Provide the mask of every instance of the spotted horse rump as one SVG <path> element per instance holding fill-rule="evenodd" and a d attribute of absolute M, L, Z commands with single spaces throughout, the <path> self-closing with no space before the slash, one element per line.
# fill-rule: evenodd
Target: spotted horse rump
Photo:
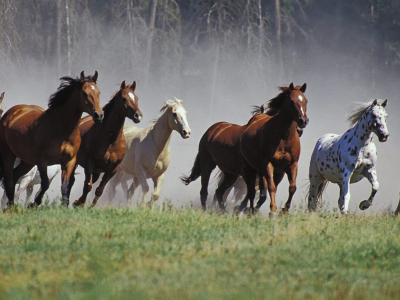
<path fill-rule="evenodd" d="M 372 190 L 368 200 L 364 200 L 358 205 L 361 210 L 369 208 L 372 204 L 373 199 L 379 188 L 379 184 L 375 167 L 377 160 L 377 153 L 376 146 L 373 139 L 373 134 L 376 134 L 380 142 L 386 142 L 389 136 L 389 132 L 387 126 L 387 115 L 385 108 L 387 104 L 387 100 L 375 100 L 365 104 L 361 104 L 358 109 L 347 119 L 351 126 L 343 135 L 331 134 L 327 134 L 321 137 L 316 144 L 311 159 L 309 169 L 309 176 L 310 184 L 308 196 L 308 205 L 309 211 L 314 211 L 328 182 L 332 182 L 338 184 L 340 188 L 340 196 L 338 202 L 339 208 L 342 213 L 347 214 L 349 206 L 350 196 L 349 184 L 357 182 L 366 177 L 372 186 Z"/>

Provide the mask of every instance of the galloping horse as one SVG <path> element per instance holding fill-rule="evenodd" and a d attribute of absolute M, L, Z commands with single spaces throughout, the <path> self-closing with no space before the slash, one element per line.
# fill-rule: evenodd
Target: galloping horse
<path fill-rule="evenodd" d="M 103 106 L 104 118 L 101 123 L 94 123 L 89 116 L 82 119 L 79 126 L 82 141 L 77 156 L 77 163 L 85 169 L 85 181 L 82 196 L 72 204 L 74 207 L 81 206 L 85 206 L 87 195 L 92 190 L 92 184 L 98 180 L 100 173 L 104 173 L 100 185 L 97 187 L 92 205 L 93 208 L 102 194 L 105 186 L 110 179 L 114 176 L 125 154 L 126 146 L 123 131 L 125 119 L 127 117 L 137 124 L 141 120 L 142 114 L 138 106 L 138 98 L 135 94 L 136 84 L 135 80 L 132 85 L 126 85 L 124 80 L 119 89 L 112 98 L 107 105 Z M 75 180 L 73 174 L 70 181 L 71 188 Z"/>
<path fill-rule="evenodd" d="M 364 210 L 371 206 L 374 197 L 379 187 L 375 166 L 377 159 L 377 154 L 376 147 L 373 141 L 373 132 L 377 135 L 380 142 L 386 142 L 389 136 L 386 122 L 387 116 L 385 109 L 388 100 L 382 101 L 373 100 L 375 101 L 362 105 L 348 118 L 351 128 L 341 135 L 333 134 L 327 134 L 320 138 L 316 144 L 311 158 L 309 170 L 309 176 L 310 184 L 308 196 L 308 207 L 310 211 L 314 211 L 318 200 L 320 199 L 328 181 L 338 184 L 340 187 L 340 196 L 338 202 L 339 207 L 342 213 L 347 214 L 350 198 L 349 184 L 357 182 L 366 177 L 372 185 L 372 190 L 369 199 L 361 202 L 359 208 Z"/>
<path fill-rule="evenodd" d="M 83 70 L 79 78 L 61 77 L 62 82 L 57 91 L 50 97 L 48 110 L 34 105 L 16 105 L 9 109 L 0 120 L 0 140 L 1 170 L 0 179 L 4 177 L 4 187 L 11 206 L 14 202 L 15 185 L 19 178 L 37 165 L 41 179 L 41 191 L 35 198 L 35 205 L 40 205 L 42 197 L 50 185 L 47 175 L 47 166 L 60 163 L 62 170 L 62 197 L 64 205 L 68 206 L 69 186 L 69 179 L 75 167 L 77 154 L 81 140 L 78 127 L 78 123 L 83 112 L 87 112 L 97 123 L 103 119 L 103 112 L 99 103 L 99 90 L 96 85 L 98 75 L 97 70 L 93 76 L 85 77 Z M 20 158 L 21 162 L 15 170 L 13 168 L 16 157 Z"/>
<path fill-rule="evenodd" d="M 267 167 L 267 178 L 268 189 L 271 200 L 271 210 L 275 211 L 276 204 L 275 197 L 278 186 L 286 172 L 289 182 L 289 195 L 284 207 L 282 209 L 282 213 L 287 213 L 289 210 L 293 196 L 296 191 L 296 182 L 298 167 L 298 162 L 300 155 L 300 140 L 299 138 L 303 131 L 302 129 L 298 128 L 296 121 L 292 121 L 292 123 L 282 139 L 271 161 Z M 242 177 L 239 177 L 232 187 L 235 187 L 235 202 L 239 202 L 245 194 L 246 186 Z M 268 115 L 272 115 L 276 113 L 276 109 L 271 109 L 267 110 L 264 104 L 260 106 L 254 106 L 253 115 L 255 114 L 264 113 Z M 256 209 L 260 208 L 266 199 L 263 195 L 257 203 Z M 222 175 L 219 182 L 222 182 L 223 177 Z M 226 198 L 226 191 L 224 197 L 224 203 Z"/>
<path fill-rule="evenodd" d="M 116 193 L 115 188 L 120 182 L 124 183 L 123 176 L 133 178 L 133 182 L 127 193 L 128 202 L 133 195 L 136 188 L 141 185 L 143 193 L 142 203 L 144 202 L 149 189 L 146 179 L 151 178 L 154 184 L 154 190 L 151 201 L 157 201 L 160 195 L 160 190 L 164 180 L 164 174 L 169 165 L 170 159 L 170 151 L 169 144 L 171 137 L 173 131 L 177 131 L 183 139 L 189 138 L 191 131 L 187 119 L 187 112 L 184 107 L 182 100 L 177 99 L 174 101 L 168 100 L 165 105 L 159 110 L 164 113 L 157 119 L 153 125 L 145 129 L 143 129 L 133 126 L 128 126 L 124 128 L 124 133 L 127 146 L 126 155 L 121 163 L 116 175 L 110 182 L 109 199 L 114 199 Z"/>
<path fill-rule="evenodd" d="M 255 183 L 258 172 L 262 177 L 266 175 L 268 164 L 272 159 L 280 143 L 291 124 L 295 120 L 300 128 L 304 128 L 308 122 L 306 111 L 307 100 L 304 95 L 306 84 L 295 87 L 292 82 L 288 87 L 281 87 L 281 93 L 268 102 L 268 109 L 275 112 L 271 115 L 261 114 L 253 116 L 247 124 L 242 126 L 225 122 L 220 122 L 213 125 L 206 131 L 199 143 L 199 151 L 196 157 L 190 176 L 181 178 L 186 185 L 200 177 L 202 187 L 200 192 L 202 209 L 206 210 L 207 192 L 210 174 L 217 165 L 224 174 L 224 179 L 216 190 L 216 194 L 220 209 L 224 211 L 223 195 L 227 189 L 234 183 L 239 176 L 243 176 L 247 187 L 247 194 L 239 209 L 243 211 L 249 198 L 251 210 L 254 210 L 253 203 L 255 192 Z M 276 207 L 271 209 L 272 214 L 276 212 Z"/>

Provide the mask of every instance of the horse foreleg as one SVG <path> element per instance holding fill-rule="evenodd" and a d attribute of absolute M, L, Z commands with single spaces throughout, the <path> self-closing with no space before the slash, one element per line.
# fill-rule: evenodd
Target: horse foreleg
<path fill-rule="evenodd" d="M 95 193 L 95 197 L 92 203 L 91 208 L 92 208 L 96 205 L 98 200 L 101 196 L 103 193 L 105 187 L 109 180 L 115 175 L 116 171 L 116 169 L 115 169 L 111 172 L 105 172 L 99 185 L 96 189 Z M 100 175 L 100 173 L 94 173 L 93 176 L 93 183 L 95 183 L 98 179 Z"/>
<path fill-rule="evenodd" d="M 20 178 L 19 183 L 17 190 L 15 194 L 14 200 L 17 201 L 19 200 L 20 196 L 20 195 L 23 191 L 27 190 L 27 195 L 26 199 L 24 203 L 30 203 L 30 198 L 32 194 L 32 190 L 33 188 L 30 185 L 35 176 L 35 175 L 37 171 L 37 167 L 35 165 L 28 173 Z M 31 187 L 31 189 L 30 194 L 28 188 L 29 187 Z"/>
<path fill-rule="evenodd" d="M 161 187 L 164 181 L 165 173 L 164 173 L 160 175 L 160 176 L 152 178 L 154 185 L 154 190 L 153 192 L 151 201 L 154 202 L 158 200 L 160 196 L 160 193 Z"/>
<path fill-rule="evenodd" d="M 293 196 L 297 189 L 296 182 L 298 168 L 297 161 L 290 166 L 290 170 L 287 172 L 286 173 L 288 178 L 289 184 L 289 195 L 284 207 L 282 209 L 282 213 L 284 214 L 288 213 L 289 210 L 291 206 L 291 203 Z"/>
<path fill-rule="evenodd" d="M 61 164 L 62 176 L 62 186 L 61 190 L 62 196 L 62 204 L 66 207 L 68 207 L 69 203 L 69 198 L 70 194 L 74 181 L 74 176 L 71 184 L 70 181 L 71 175 L 73 175 L 75 171 L 76 165 L 76 156 L 69 161 L 65 164 Z M 47 168 L 46 171 L 47 173 Z"/>
<path fill-rule="evenodd" d="M 339 209 L 340 209 L 342 214 L 348 214 L 348 209 L 350 198 L 350 188 L 349 190 L 350 182 L 350 176 L 343 176 L 341 180 L 340 191 L 340 196 L 338 202 Z"/>
<path fill-rule="evenodd" d="M 366 176 L 369 182 L 371 183 L 372 187 L 371 193 L 368 199 L 363 201 L 359 204 L 359 208 L 362 210 L 364 210 L 368 208 L 372 205 L 373 199 L 379 188 L 379 183 L 377 179 L 377 175 L 375 167 L 373 167 L 369 169 L 368 168 Z"/>
<path fill-rule="evenodd" d="M 40 175 L 41 181 L 41 185 L 39 193 L 37 194 L 33 203 L 28 204 L 28 208 L 35 207 L 33 206 L 38 206 L 41 204 L 43 196 L 48 189 L 49 187 L 49 181 L 47 173 L 47 166 L 45 163 L 42 163 L 38 164 L 38 170 Z"/>
<path fill-rule="evenodd" d="M 89 163 L 87 167 L 84 170 L 85 175 L 85 179 L 84 183 L 83 190 L 81 197 L 73 203 L 73 207 L 82 207 L 85 205 L 88 193 L 92 190 L 93 180 L 93 168 L 91 164 Z"/>

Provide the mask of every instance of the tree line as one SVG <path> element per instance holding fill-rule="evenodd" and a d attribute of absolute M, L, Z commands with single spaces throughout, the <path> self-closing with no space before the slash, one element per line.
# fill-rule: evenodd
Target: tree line
<path fill-rule="evenodd" d="M 145 0 L 34 0 L 30 1 L 16 0 L 0 0 L 0 62 L 3 81 L 11 74 L 18 74 L 31 63 L 36 63 L 57 75 L 74 75 L 81 66 L 88 63 L 113 72 L 133 73 L 147 84 L 182 84 L 182 76 L 193 78 L 213 89 L 223 75 L 232 73 L 232 66 L 261 86 L 267 79 L 278 83 L 288 77 L 294 76 L 321 59 L 329 63 L 330 57 L 339 54 L 340 59 L 335 63 L 346 65 L 355 77 L 364 74 L 371 85 L 377 84 L 383 75 L 400 76 L 400 2 L 396 0 L 318 0 Z"/>

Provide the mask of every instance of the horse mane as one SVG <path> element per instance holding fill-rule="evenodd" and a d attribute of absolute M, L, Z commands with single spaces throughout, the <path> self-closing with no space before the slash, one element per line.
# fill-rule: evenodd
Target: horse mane
<path fill-rule="evenodd" d="M 277 113 L 282 106 L 283 103 L 287 95 L 290 91 L 289 87 L 280 87 L 278 88 L 282 91 L 277 96 L 271 99 L 267 102 L 267 111 L 265 112 L 266 114 L 271 116 Z"/>
<path fill-rule="evenodd" d="M 347 122 L 352 126 L 353 126 L 360 120 L 361 116 L 365 113 L 367 109 L 371 107 L 373 103 L 373 101 L 369 101 L 371 102 L 363 103 L 356 103 L 356 107 L 353 109 L 353 113 L 348 117 Z M 380 102 L 379 104 L 381 104 Z"/>
<path fill-rule="evenodd" d="M 51 95 L 48 102 L 48 107 L 51 108 L 55 108 L 61 106 L 68 98 L 71 93 L 77 88 L 82 86 L 84 82 L 95 82 L 92 77 L 93 76 L 86 76 L 83 82 L 81 82 L 80 78 L 75 78 L 75 79 L 69 76 L 60 77 L 61 83 L 56 92 Z"/>
<path fill-rule="evenodd" d="M 116 98 L 117 94 L 121 91 L 120 89 L 114 93 L 111 97 L 111 98 L 107 104 L 102 108 L 104 113 L 104 117 L 106 117 L 111 111 L 114 105 L 115 101 L 112 101 Z"/>

